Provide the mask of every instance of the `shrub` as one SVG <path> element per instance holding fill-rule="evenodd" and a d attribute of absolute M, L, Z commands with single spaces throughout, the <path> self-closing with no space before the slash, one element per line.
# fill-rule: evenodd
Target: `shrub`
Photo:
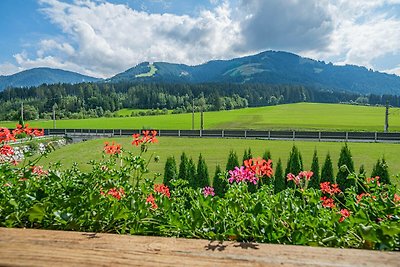
<path fill-rule="evenodd" d="M 282 191 L 286 189 L 286 180 L 283 171 L 282 162 L 280 158 L 279 159 L 277 163 L 274 178 L 274 192 L 277 193 Z"/>
<path fill-rule="evenodd" d="M 319 189 L 320 187 L 320 183 L 319 166 L 319 162 L 317 152 L 317 151 L 315 148 L 312 161 L 311 170 L 313 172 L 313 176 L 312 176 L 310 181 L 308 185 L 309 188 Z"/>
<path fill-rule="evenodd" d="M 232 149 L 229 153 L 228 159 L 227 163 L 226 168 L 227 171 L 232 170 L 237 166 L 240 166 L 239 163 L 237 154 Z"/>
<path fill-rule="evenodd" d="M 354 173 L 354 164 L 352 158 L 352 156 L 350 150 L 347 145 L 347 143 L 344 143 L 346 144 L 342 147 L 338 162 L 338 171 L 336 181 L 339 185 L 341 190 L 344 191 L 346 187 L 347 188 L 355 185 L 355 181 L 351 179 L 347 179 L 347 177 L 351 174 L 349 173 Z"/>
<path fill-rule="evenodd" d="M 178 178 L 180 179 L 189 181 L 188 168 L 188 159 L 184 151 L 181 155 L 180 159 L 179 172 Z"/>
<path fill-rule="evenodd" d="M 383 160 L 378 159 L 377 162 L 374 167 L 372 172 L 371 177 L 376 177 L 376 176 L 380 177 L 380 182 L 386 184 L 391 184 L 390 177 L 388 169 L 388 166 L 384 158 L 381 159 Z"/>
<path fill-rule="evenodd" d="M 321 174 L 320 181 L 321 183 L 324 182 L 336 183 L 334 174 L 332 161 L 330 156 L 329 151 L 326 156 L 324 164 L 321 170 Z"/>
<path fill-rule="evenodd" d="M 223 174 L 219 165 L 216 166 L 215 174 L 213 180 L 213 186 L 215 194 L 220 197 L 223 197 L 228 189 L 228 182 L 226 177 L 224 173 Z"/>
<path fill-rule="evenodd" d="M 288 173 L 296 174 L 302 171 L 303 170 L 303 166 L 301 154 L 297 147 L 294 144 L 293 146 L 288 159 L 287 166 L 285 171 L 285 175 L 290 174 Z M 293 187 L 294 186 L 293 182 L 288 182 L 287 180 L 287 184 L 289 187 Z"/>
<path fill-rule="evenodd" d="M 177 171 L 176 162 L 174 157 L 168 157 L 166 161 L 165 167 L 164 170 L 164 176 L 163 183 L 167 186 L 171 188 L 172 188 L 172 184 L 171 181 L 175 180 L 178 178 Z"/>
<path fill-rule="evenodd" d="M 195 187 L 199 188 L 203 188 L 207 186 L 210 186 L 210 182 L 209 178 L 208 169 L 205 161 L 201 154 L 199 156 L 197 168 L 197 174 L 195 183 Z"/>
<path fill-rule="evenodd" d="M 252 158 L 252 155 L 251 148 L 248 148 L 248 150 L 245 149 L 242 161 L 243 163 L 244 161 Z"/>

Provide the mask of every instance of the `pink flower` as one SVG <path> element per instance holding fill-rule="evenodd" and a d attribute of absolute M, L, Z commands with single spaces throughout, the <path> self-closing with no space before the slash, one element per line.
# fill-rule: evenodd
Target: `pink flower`
<path fill-rule="evenodd" d="M 238 183 L 245 182 L 250 182 L 254 184 L 257 184 L 258 178 L 255 174 L 255 173 L 248 169 L 243 166 L 239 167 L 241 168 L 235 167 L 235 169 L 230 171 L 229 172 L 230 177 L 228 179 L 229 183 L 233 183 L 234 182 Z"/>
<path fill-rule="evenodd" d="M 203 188 L 203 195 L 206 197 L 210 195 L 213 196 L 215 195 L 214 188 L 212 187 L 207 186 Z"/>

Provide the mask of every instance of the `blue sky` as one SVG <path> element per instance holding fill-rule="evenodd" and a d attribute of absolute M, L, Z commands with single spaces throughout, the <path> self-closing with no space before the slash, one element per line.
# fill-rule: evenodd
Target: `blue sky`
<path fill-rule="evenodd" d="M 292 52 L 307 57 L 340 65 L 347 64 L 361 65 L 376 70 L 400 75 L 400 0 L 231 0 L 26 0 L 0 0 L 0 75 L 7 75 L 26 69 L 42 66 L 65 69 L 99 77 L 109 77 L 144 61 L 165 61 L 195 65 L 214 59 L 227 59 L 256 53 L 266 50 L 280 50 Z"/>

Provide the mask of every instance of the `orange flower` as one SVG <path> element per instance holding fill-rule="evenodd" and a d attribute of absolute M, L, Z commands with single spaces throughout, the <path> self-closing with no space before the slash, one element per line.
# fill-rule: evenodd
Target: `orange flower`
<path fill-rule="evenodd" d="M 111 145 L 107 142 L 105 142 L 104 151 L 108 154 L 114 155 L 115 154 L 120 154 L 121 152 L 121 145 L 119 144 L 115 144 L 114 141 Z"/>
<path fill-rule="evenodd" d="M 155 203 L 155 199 L 153 195 L 151 194 L 147 197 L 146 202 L 147 203 L 151 204 L 151 206 L 153 209 L 157 209 L 158 207 L 159 206 Z"/>

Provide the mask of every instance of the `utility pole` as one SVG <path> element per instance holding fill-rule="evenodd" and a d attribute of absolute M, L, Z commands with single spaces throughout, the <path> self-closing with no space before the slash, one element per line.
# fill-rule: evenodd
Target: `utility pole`
<path fill-rule="evenodd" d="M 24 106 L 22 101 L 21 106 L 21 121 L 23 124 L 24 120 Z"/>
<path fill-rule="evenodd" d="M 53 129 L 56 129 L 56 121 L 55 112 L 56 104 L 54 104 L 53 107 Z"/>
<path fill-rule="evenodd" d="M 203 111 L 203 107 L 201 107 L 201 122 L 200 129 L 203 130 L 204 130 L 204 118 Z"/>
<path fill-rule="evenodd" d="M 192 101 L 192 130 L 194 130 L 195 125 L 194 120 L 195 116 L 194 105 L 194 98 Z"/>
<path fill-rule="evenodd" d="M 384 132 L 387 133 L 389 132 L 389 122 L 388 124 L 389 118 L 389 102 L 387 99 L 386 104 L 385 119 Z"/>

